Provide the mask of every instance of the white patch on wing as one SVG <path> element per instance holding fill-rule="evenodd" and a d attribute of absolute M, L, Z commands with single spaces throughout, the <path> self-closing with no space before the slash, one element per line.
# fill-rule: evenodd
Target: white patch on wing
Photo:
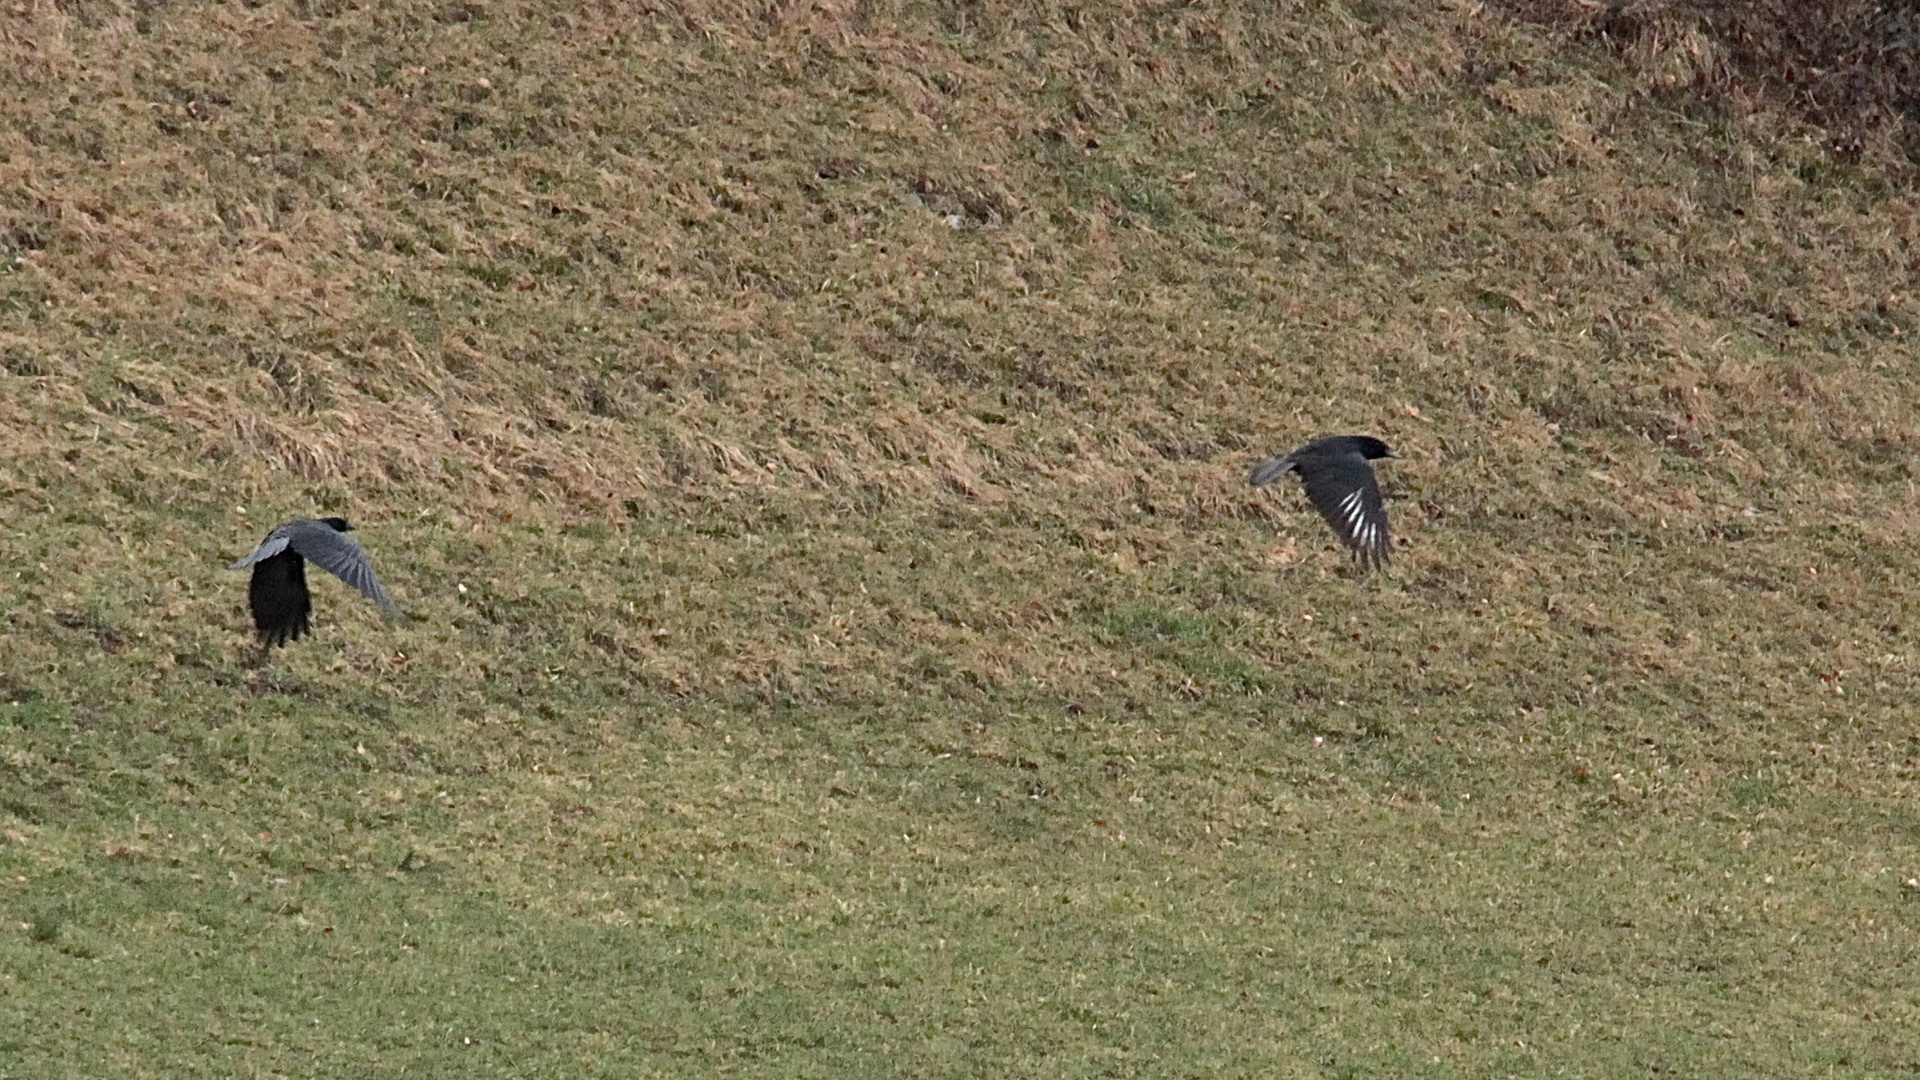
<path fill-rule="evenodd" d="M 1349 535 L 1358 536 L 1365 522 L 1365 510 L 1362 504 L 1363 491 L 1357 488 L 1341 500 L 1340 508 L 1346 516 Z"/>

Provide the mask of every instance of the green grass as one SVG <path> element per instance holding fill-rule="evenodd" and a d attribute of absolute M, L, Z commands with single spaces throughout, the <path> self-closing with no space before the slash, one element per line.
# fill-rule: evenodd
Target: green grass
<path fill-rule="evenodd" d="M 1462 6 L 753 9 L 694 5 L 616 20 L 566 7 L 274 5 L 32 11 L 0 72 L 0 626 L 0 1076 L 1882 1076 L 1917 1067 L 1914 674 L 1912 215 L 1887 177 L 1826 161 L 1811 133 L 1770 114 L 1706 116 L 1626 59 Z M 405 613 L 393 622 L 320 580 L 317 635 L 262 662 L 246 635 L 243 577 L 223 568 L 278 520 L 325 511 L 350 515 Z M 1375 430 L 1406 454 L 1381 469 L 1403 546 L 1386 574 L 1356 575 L 1296 492 L 1247 489 L 1246 467 L 1317 432 Z"/>

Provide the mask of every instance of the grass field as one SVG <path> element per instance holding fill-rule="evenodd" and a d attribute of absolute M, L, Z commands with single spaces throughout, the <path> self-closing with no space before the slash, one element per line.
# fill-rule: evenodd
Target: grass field
<path fill-rule="evenodd" d="M 1920 1071 L 1920 736 L 1914 576 L 1919 214 L 1897 175 L 1839 159 L 1793 115 L 1697 103 L 1687 89 L 1706 49 L 1683 35 L 1614 48 L 1464 3 L 568 5 L 390 0 L 166 4 L 26 1 L 0 21 L 0 1076 L 1880 1077 Z M 262 661 L 248 634 L 244 576 L 224 568 L 284 518 L 349 515 L 405 613 L 391 624 L 333 580 L 316 580 L 317 635 Z M 1405 455 L 1380 469 L 1403 545 L 1385 574 L 1356 575 L 1296 489 L 1251 490 L 1245 469 L 1315 433 L 1376 432 Z"/>

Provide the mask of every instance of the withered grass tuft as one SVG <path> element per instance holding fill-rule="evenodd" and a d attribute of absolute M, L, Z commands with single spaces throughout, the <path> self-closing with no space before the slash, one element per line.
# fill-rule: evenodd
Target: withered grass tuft
<path fill-rule="evenodd" d="M 168 6 L 87 1 L 16 6 L 0 29 L 0 1075 L 1127 1075 L 1132 1076 L 1883 1075 L 1920 1065 L 1911 975 L 1920 851 L 1914 701 L 1916 219 L 1909 191 L 1790 115 L 1692 103 L 1686 49 L 1633 53 L 1463 4 L 578 5 L 307 1 Z M 359 604 L 321 604 L 326 633 L 257 665 L 234 559 L 276 520 L 348 513 L 408 616 L 390 627 Z M 1247 488 L 1246 467 L 1321 432 L 1375 432 L 1406 456 L 1387 479 L 1401 549 L 1387 574 L 1357 577 L 1301 498 Z"/>

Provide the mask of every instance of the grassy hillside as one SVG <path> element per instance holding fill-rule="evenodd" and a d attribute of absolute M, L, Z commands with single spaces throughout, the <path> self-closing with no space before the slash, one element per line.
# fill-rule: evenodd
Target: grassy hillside
<path fill-rule="evenodd" d="M 576 5 L 304 0 L 169 6 L 81 1 L 0 15 L 0 1048 L 0 1076 L 1879 1076 L 1920 1067 L 1920 885 L 1915 633 L 1916 216 L 1910 193 L 1789 116 L 1697 105 L 1687 38 L 1613 51 L 1465 3 Z M 224 569 L 281 519 L 325 511 L 350 515 L 406 615 L 391 625 L 333 581 L 317 582 L 318 635 L 262 661 L 247 632 L 244 576 Z M 1406 455 L 1381 470 L 1403 546 L 1387 574 L 1356 576 L 1296 490 L 1249 490 L 1246 467 L 1315 433 L 1374 431 Z"/>

